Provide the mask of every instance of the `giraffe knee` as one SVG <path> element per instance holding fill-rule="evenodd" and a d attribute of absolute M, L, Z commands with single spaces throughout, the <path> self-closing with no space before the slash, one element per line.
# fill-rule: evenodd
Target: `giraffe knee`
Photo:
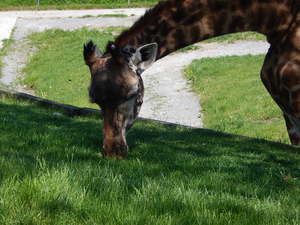
<path fill-rule="evenodd" d="M 288 130 L 289 137 L 292 145 L 300 145 L 300 137 L 299 133 L 292 130 L 290 130 L 289 132 Z"/>
<path fill-rule="evenodd" d="M 296 87 L 300 89 L 300 65 L 298 62 L 290 61 L 289 61 L 281 68 L 280 73 L 282 84 L 289 89 L 292 89 Z"/>
<path fill-rule="evenodd" d="M 297 100 L 295 101 L 292 100 L 291 102 L 291 106 L 295 115 L 298 116 L 300 116 L 300 101 Z"/>
<path fill-rule="evenodd" d="M 285 120 L 288 133 L 290 140 L 292 145 L 300 145 L 300 127 L 299 118 L 297 117 L 286 114 L 283 115 Z"/>

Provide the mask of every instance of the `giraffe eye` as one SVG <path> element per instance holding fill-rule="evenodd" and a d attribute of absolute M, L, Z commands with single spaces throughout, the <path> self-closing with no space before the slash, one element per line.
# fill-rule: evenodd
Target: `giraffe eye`
<path fill-rule="evenodd" d="M 116 47 L 114 43 L 111 43 L 110 48 L 111 49 L 113 50 L 117 48 Z"/>
<path fill-rule="evenodd" d="M 137 51 L 133 48 L 130 48 L 129 51 L 131 53 L 135 53 Z"/>

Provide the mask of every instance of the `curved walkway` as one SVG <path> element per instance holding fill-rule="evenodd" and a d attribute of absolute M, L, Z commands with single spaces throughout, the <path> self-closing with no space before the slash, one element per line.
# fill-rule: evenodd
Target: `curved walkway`
<path fill-rule="evenodd" d="M 203 127 L 201 117 L 201 109 L 199 103 L 199 97 L 191 92 L 191 86 L 186 79 L 183 78 L 182 70 L 194 60 L 202 58 L 228 56 L 232 55 L 261 54 L 266 53 L 269 47 L 269 44 L 265 42 L 245 41 L 240 41 L 232 44 L 220 44 L 216 43 L 208 44 L 199 44 L 200 49 L 188 52 L 172 54 L 163 58 L 155 63 L 154 65 L 143 74 L 146 90 L 145 102 L 156 102 L 156 104 L 145 104 L 141 111 L 141 116 L 146 117 L 155 118 L 161 120 L 190 126 Z"/>
<path fill-rule="evenodd" d="M 238 42 L 231 44 L 201 44 L 200 49 L 188 52 L 172 54 L 158 61 L 148 70 L 143 75 L 145 86 L 145 94 L 144 103 L 140 115 L 142 117 L 196 127 L 202 127 L 201 112 L 199 97 L 191 91 L 191 87 L 182 74 L 182 69 L 189 64 L 195 59 L 206 57 L 217 57 L 229 55 L 261 54 L 266 52 L 269 46 L 264 42 Z M 145 9 L 118 9 L 114 10 L 80 10 L 58 11 L 32 12 L 11 12 L 16 13 L 15 17 L 14 30 L 12 37 L 15 41 L 14 47 L 3 60 L 5 65 L 2 69 L 3 78 L 0 78 L 0 82 L 12 86 L 21 91 L 23 87 L 17 87 L 15 83 L 16 78 L 21 76 L 21 72 L 28 58 L 34 51 L 34 49 L 30 49 L 26 39 L 27 35 L 33 32 L 40 32 L 47 29 L 56 29 L 73 30 L 83 27 L 94 28 L 98 28 L 110 26 L 129 26 L 138 18 L 136 17 L 144 13 Z M 75 17 L 89 15 L 95 16 L 102 13 L 105 14 L 126 14 L 130 15 L 129 17 L 123 18 L 92 17 L 84 18 L 72 18 Z M 2 19 L 8 17 L 8 12 L 0 12 L 0 27 Z M 133 14 L 137 16 L 130 16 Z"/>

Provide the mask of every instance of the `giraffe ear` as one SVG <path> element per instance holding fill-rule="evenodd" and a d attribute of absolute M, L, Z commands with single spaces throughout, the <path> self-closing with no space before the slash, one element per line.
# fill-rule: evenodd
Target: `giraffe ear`
<path fill-rule="evenodd" d="M 141 73 L 151 66 L 155 61 L 157 56 L 157 51 L 158 47 L 157 43 L 152 43 L 139 47 L 136 51 L 136 52 L 131 55 L 130 59 L 130 63 L 131 63 L 133 67 L 135 67 L 137 72 Z"/>
<path fill-rule="evenodd" d="M 83 53 L 85 61 L 87 65 L 91 65 L 96 62 L 97 57 L 98 58 L 101 58 L 103 54 L 102 53 L 95 44 L 91 41 L 84 45 L 84 49 Z"/>

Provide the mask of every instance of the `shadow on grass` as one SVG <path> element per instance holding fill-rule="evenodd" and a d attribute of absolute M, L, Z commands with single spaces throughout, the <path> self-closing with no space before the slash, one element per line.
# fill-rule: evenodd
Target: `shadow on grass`
<path fill-rule="evenodd" d="M 102 138 L 102 125 L 100 120 L 83 118 L 72 118 L 54 115 L 52 110 L 45 110 L 33 105 L 5 104 L 0 102 L 0 181 L 13 175 L 21 178 L 27 176 L 35 176 L 41 169 L 41 164 L 48 169 L 57 168 L 62 166 L 70 168 L 75 174 L 86 174 L 84 178 L 80 175 L 84 186 L 87 181 L 108 170 L 113 174 L 122 176 L 128 190 L 134 190 L 142 185 L 146 179 L 161 179 L 161 177 L 178 177 L 184 181 L 206 177 L 214 177 L 222 182 L 229 180 L 231 184 L 230 191 L 234 192 L 235 185 L 240 183 L 261 188 L 261 196 L 266 197 L 271 190 L 280 192 L 298 184 L 294 182 L 294 178 L 299 178 L 300 170 L 300 164 L 299 149 L 291 146 L 279 144 L 273 142 L 253 140 L 237 136 L 228 135 L 203 129 L 190 129 L 174 127 L 148 122 L 137 122 L 128 135 L 128 143 L 131 149 L 128 159 L 124 160 L 108 160 L 98 157 Z"/>

